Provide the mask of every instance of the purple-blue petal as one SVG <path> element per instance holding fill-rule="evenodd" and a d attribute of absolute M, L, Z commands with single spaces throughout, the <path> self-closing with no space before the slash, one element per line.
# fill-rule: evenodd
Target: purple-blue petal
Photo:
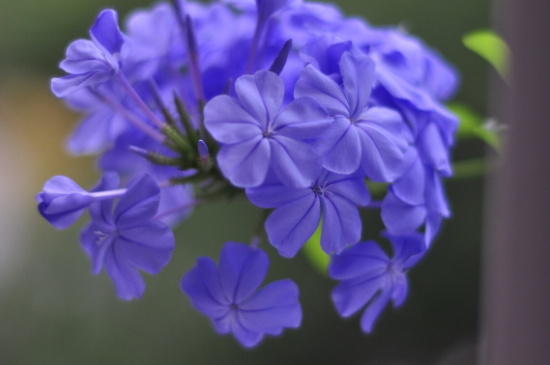
<path fill-rule="evenodd" d="M 51 80 L 51 90 L 57 97 L 62 98 L 66 97 L 86 87 L 93 86 L 108 81 L 114 77 L 114 71 L 104 71 L 102 72 L 90 72 L 82 74 L 77 74 L 69 75 L 59 78 L 55 78 Z"/>
<path fill-rule="evenodd" d="M 113 233 L 110 231 L 102 232 L 103 227 L 99 226 L 93 222 L 85 227 L 81 232 L 80 239 L 83 250 L 87 253 L 91 260 L 92 264 L 92 273 L 97 276 L 101 271 L 104 265 L 106 255 L 109 251 L 115 239 L 115 236 L 108 233 Z M 103 234 L 107 234 L 106 236 L 102 236 Z"/>
<path fill-rule="evenodd" d="M 323 167 L 330 171 L 341 174 L 350 174 L 354 172 L 359 168 L 361 161 L 361 143 L 360 136 L 356 127 L 346 117 L 340 116 L 335 118 L 334 122 L 331 124 L 330 128 L 322 142 L 323 150 L 324 154 L 323 159 Z"/>
<path fill-rule="evenodd" d="M 372 180 L 378 182 L 390 182 L 394 180 L 402 174 L 405 168 L 405 158 L 399 138 L 388 131 L 381 125 L 374 123 L 360 123 L 357 128 L 360 132 L 361 148 L 362 152 L 361 164 L 365 174 Z"/>
<path fill-rule="evenodd" d="M 290 258 L 294 256 L 317 229 L 320 220 L 321 210 L 319 199 L 311 191 L 311 193 L 299 199 L 290 202 L 276 209 L 267 219 L 265 226 L 270 243 L 278 249 L 280 255 L 284 257 Z"/>
<path fill-rule="evenodd" d="M 332 290 L 331 295 L 332 300 L 339 314 L 344 317 L 349 317 L 355 313 L 368 303 L 380 288 L 384 281 L 384 275 L 376 275 L 378 276 L 366 277 L 360 277 L 348 280 L 345 280 L 340 283 Z"/>
<path fill-rule="evenodd" d="M 392 294 L 393 307 L 397 307 L 401 306 L 404 302 L 407 296 L 408 292 L 408 281 L 406 275 L 400 275 L 394 279 L 394 286 Z"/>
<path fill-rule="evenodd" d="M 165 224 L 159 221 L 149 221 L 141 224 L 137 226 L 120 230 L 115 244 L 119 245 L 127 260 L 133 265 L 151 274 L 157 274 L 170 261 L 172 252 L 175 246 L 175 238 L 170 228 Z"/>
<path fill-rule="evenodd" d="M 271 156 L 271 150 L 269 141 L 260 135 L 246 141 L 234 144 L 222 146 L 217 156 L 218 164 L 225 177 L 229 179 L 234 186 L 241 187 L 254 187 L 260 185 L 265 179 L 268 169 Z"/>
<path fill-rule="evenodd" d="M 362 177 L 357 178 L 353 176 L 349 177 L 348 176 L 340 175 L 341 179 L 330 181 L 327 186 L 327 190 L 332 193 L 340 196 L 347 199 L 352 202 L 360 206 L 367 206 L 371 199 L 371 197 L 364 180 Z M 335 175 L 337 174 L 332 174 L 334 179 Z"/>
<path fill-rule="evenodd" d="M 391 297 L 392 293 L 392 287 L 386 287 L 369 305 L 361 317 L 361 327 L 363 331 L 367 333 L 371 333 L 375 322 L 385 307 L 388 303 Z"/>
<path fill-rule="evenodd" d="M 285 108 L 281 112 L 273 123 L 273 127 L 275 132 L 291 138 L 299 140 L 310 139 L 314 139 L 319 137 L 326 132 L 331 123 L 334 118 L 329 117 L 325 109 L 316 101 L 310 97 L 303 97 L 295 100 Z"/>
<path fill-rule="evenodd" d="M 228 242 L 223 246 L 220 256 L 219 268 L 221 284 L 226 297 L 232 303 L 238 304 L 247 298 L 258 289 L 265 277 L 269 264 L 269 260 L 266 253 L 262 250 L 253 248 L 242 243 Z"/>
<path fill-rule="evenodd" d="M 426 218 L 427 210 L 424 205 L 410 205 L 397 198 L 390 188 L 382 203 L 382 209 L 381 213 L 382 219 L 387 229 L 391 234 L 398 235 L 404 235 L 413 232 L 423 224 Z"/>
<path fill-rule="evenodd" d="M 271 167 L 276 175 L 285 185 L 297 187 L 308 187 L 319 174 L 322 168 L 322 159 L 319 155 L 308 143 L 283 136 L 276 136 L 269 139 L 271 147 Z"/>
<path fill-rule="evenodd" d="M 346 246 L 357 243 L 361 237 L 362 224 L 357 207 L 349 201 L 337 195 L 327 196 L 321 198 L 323 218 L 322 222 L 321 241 L 320 241 L 322 249 L 328 254 L 334 253 L 338 254 L 343 251 Z"/>
<path fill-rule="evenodd" d="M 407 235 L 399 236 L 388 233 L 383 234 L 390 240 L 393 250 L 393 260 L 402 263 L 404 269 L 407 269 L 411 267 L 422 257 L 426 250 L 426 246 L 423 235 L 417 232 L 412 233 Z"/>
<path fill-rule="evenodd" d="M 95 43 L 102 46 L 106 51 L 113 55 L 121 52 L 122 47 L 124 44 L 124 38 L 118 26 L 118 15 L 114 10 L 108 9 L 101 12 L 98 16 L 94 24 L 90 30 L 90 35 Z"/>
<path fill-rule="evenodd" d="M 393 182 L 392 187 L 394 194 L 401 200 L 412 205 L 419 205 L 425 203 L 425 188 L 426 174 L 424 166 L 418 157 L 418 156 L 412 158 L 414 161 L 406 172 L 400 177 Z M 411 148 L 407 151 L 407 154 L 412 154 L 417 155 L 416 150 L 417 149 Z"/>
<path fill-rule="evenodd" d="M 350 116 L 349 106 L 347 98 L 339 85 L 333 80 L 316 69 L 311 65 L 307 65 L 301 74 L 300 78 L 296 84 L 294 96 L 295 98 L 306 97 L 312 97 L 317 101 L 327 110 L 330 115 L 338 115 L 346 117 Z"/>
<path fill-rule="evenodd" d="M 246 191 L 247 196 L 251 203 L 262 208 L 276 208 L 295 200 L 297 200 L 311 194 L 312 192 L 310 188 L 295 188 L 286 186 L 280 183 L 274 183 L 270 184 L 262 184 L 261 186 L 254 188 L 247 188 Z"/>
<path fill-rule="evenodd" d="M 381 275 L 386 269 L 390 260 L 386 253 L 373 241 L 367 241 L 352 246 L 342 252 L 341 254 L 332 256 L 328 269 L 330 277 L 337 280 L 346 280 L 361 276 L 369 278 Z"/>
<path fill-rule="evenodd" d="M 126 129 L 128 125 L 125 119 L 121 116 L 108 109 L 104 109 L 86 116 L 75 129 L 67 143 L 67 150 L 74 155 L 92 155 L 101 153 L 115 142 L 116 138 L 120 136 Z"/>
<path fill-rule="evenodd" d="M 452 172 L 449 159 L 449 149 L 445 144 L 442 136 L 436 125 L 433 123 L 429 123 L 420 134 L 418 144 L 420 152 L 425 162 L 431 166 L 437 171 L 441 173 L 444 176 L 450 176 Z"/>
<path fill-rule="evenodd" d="M 239 317 L 242 324 L 247 328 L 253 331 L 263 332 L 271 334 L 277 334 L 281 332 L 283 328 L 296 328 L 300 326 L 302 317 L 302 310 L 298 299 L 299 293 L 298 287 L 291 279 L 286 279 L 273 282 L 267 285 L 245 301 L 239 305 Z"/>
<path fill-rule="evenodd" d="M 236 339 L 244 346 L 248 348 L 254 347 L 261 341 L 263 337 L 263 333 L 249 330 L 241 324 L 239 320 L 231 320 L 231 329 Z"/>
<path fill-rule="evenodd" d="M 129 185 L 128 190 L 120 200 L 114 212 L 115 221 L 118 227 L 123 228 L 136 226 L 149 220 L 156 215 L 160 201 L 160 188 L 151 176 L 145 174 Z"/>
<path fill-rule="evenodd" d="M 241 142 L 249 139 L 255 136 L 262 136 L 261 124 L 247 111 L 243 107 L 237 100 L 226 95 L 220 95 L 211 100 L 205 107 L 205 125 L 209 132 L 218 142 L 228 144 Z"/>
<path fill-rule="evenodd" d="M 128 300 L 141 297 L 145 289 L 145 283 L 137 268 L 132 265 L 126 258 L 120 247 L 116 245 L 111 245 L 110 248 L 106 254 L 104 264 L 106 270 L 115 285 L 117 294 L 121 299 Z"/>
<path fill-rule="evenodd" d="M 227 314 L 231 303 L 225 296 L 222 288 L 218 270 L 213 260 L 207 257 L 202 257 L 197 260 L 197 265 L 184 275 L 181 281 L 181 288 L 190 299 L 195 308 L 204 314 L 214 319 L 222 317 Z"/>
<path fill-rule="evenodd" d="M 349 52 L 345 52 L 342 57 L 339 63 L 345 93 L 347 96 L 349 103 L 350 116 L 354 119 L 367 107 L 374 83 L 374 61 L 369 57 L 365 55 L 356 55 Z"/>
<path fill-rule="evenodd" d="M 284 94 L 284 84 L 281 78 L 271 71 L 260 71 L 253 75 L 246 75 L 239 78 L 235 84 L 235 90 L 238 96 L 240 102 L 248 113 L 253 116 L 254 119 L 259 122 L 263 130 L 267 127 L 268 123 L 274 120 L 278 114 L 283 102 Z"/>
<path fill-rule="evenodd" d="M 258 17 L 260 21 L 264 21 L 276 12 L 286 6 L 286 4 L 291 0 L 256 0 L 257 9 L 258 13 Z"/>

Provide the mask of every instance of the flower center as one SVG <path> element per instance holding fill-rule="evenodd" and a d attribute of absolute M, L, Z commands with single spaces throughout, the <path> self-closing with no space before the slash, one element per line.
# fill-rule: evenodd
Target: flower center
<path fill-rule="evenodd" d="M 387 269 L 388 277 L 389 275 L 392 279 L 402 274 L 403 272 L 402 263 L 393 261 L 389 263 Z"/>
<path fill-rule="evenodd" d="M 99 231 L 94 231 L 95 236 L 96 234 L 97 239 L 95 243 L 95 244 L 99 246 L 110 236 L 118 234 L 118 230 L 114 232 L 110 233 L 105 233 L 101 231 L 97 230 Z"/>
<path fill-rule="evenodd" d="M 314 193 L 315 194 L 322 197 L 327 193 L 328 193 L 326 183 L 323 186 L 319 185 L 314 185 L 312 188 L 312 189 Z"/>

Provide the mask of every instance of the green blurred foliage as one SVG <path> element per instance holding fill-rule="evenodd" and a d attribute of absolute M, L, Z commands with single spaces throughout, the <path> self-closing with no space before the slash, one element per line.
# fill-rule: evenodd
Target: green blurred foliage
<path fill-rule="evenodd" d="M 483 58 L 493 66 L 503 79 L 508 80 L 508 69 L 511 56 L 510 49 L 501 37 L 491 30 L 475 30 L 477 31 L 470 32 L 463 37 L 463 42 L 465 46 Z"/>

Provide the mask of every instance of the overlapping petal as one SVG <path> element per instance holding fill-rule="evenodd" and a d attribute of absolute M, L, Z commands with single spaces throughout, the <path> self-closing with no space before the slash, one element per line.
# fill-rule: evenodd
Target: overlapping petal
<path fill-rule="evenodd" d="M 270 243 L 275 246 L 283 257 L 293 257 L 314 232 L 317 228 L 321 217 L 321 205 L 319 200 L 312 192 L 307 195 L 299 199 L 290 202 L 276 209 L 267 219 L 265 226 Z"/>
<path fill-rule="evenodd" d="M 224 174 L 235 186 L 242 187 L 254 187 L 260 185 L 265 179 L 269 166 L 268 161 L 270 161 L 272 153 L 269 141 L 261 136 L 256 136 L 244 142 L 222 146 L 217 156 L 217 160 L 221 170 Z"/>

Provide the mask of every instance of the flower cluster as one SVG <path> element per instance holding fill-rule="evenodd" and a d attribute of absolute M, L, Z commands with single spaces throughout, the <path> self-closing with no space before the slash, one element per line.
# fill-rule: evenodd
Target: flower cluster
<path fill-rule="evenodd" d="M 56 229 L 67 229 L 88 209 L 92 221 L 81 231 L 82 248 L 91 257 L 93 273 L 98 274 L 104 266 L 122 299 L 140 298 L 146 288 L 139 270 L 155 275 L 168 263 L 176 242 L 170 228 L 185 218 L 195 206 L 216 198 L 245 194 L 253 205 L 273 211 L 264 223 L 268 240 L 283 257 L 293 258 L 320 225 L 322 250 L 333 257 L 328 274 L 340 282 L 331 294 L 337 310 L 344 318 L 367 306 L 360 323 L 365 332 L 371 332 L 374 322 L 391 298 L 396 307 L 404 301 L 408 290 L 405 272 L 423 256 L 450 212 L 440 179 L 451 175 L 450 155 L 458 120 L 442 105 L 456 90 L 459 76 L 443 59 L 417 39 L 396 28 L 375 28 L 356 18 L 345 18 L 335 6 L 294 0 L 221 0 L 208 4 L 177 0 L 130 13 L 122 33 L 115 10 L 101 11 L 90 31 L 90 39 L 72 42 L 60 67 L 69 74 L 52 80 L 52 92 L 84 116 L 67 142 L 68 151 L 75 155 L 100 155 L 99 167 L 105 175 L 93 190 L 84 190 L 67 177 L 54 176 L 37 196 L 40 212 Z M 211 319 L 218 333 L 232 333 L 245 347 L 255 346 L 265 335 L 279 335 L 285 327 L 298 328 L 302 314 L 296 285 L 288 279 L 274 282 L 256 292 L 267 271 L 267 254 L 255 246 L 227 242 L 222 250 L 218 269 L 210 258 L 199 258 L 196 266 L 184 276 L 180 285 L 195 307 Z M 373 240 L 361 243 L 362 227 L 359 209 L 379 209 L 394 251 L 390 259 Z M 367 182 L 385 183 L 387 191 L 382 201 L 372 201 Z"/>

